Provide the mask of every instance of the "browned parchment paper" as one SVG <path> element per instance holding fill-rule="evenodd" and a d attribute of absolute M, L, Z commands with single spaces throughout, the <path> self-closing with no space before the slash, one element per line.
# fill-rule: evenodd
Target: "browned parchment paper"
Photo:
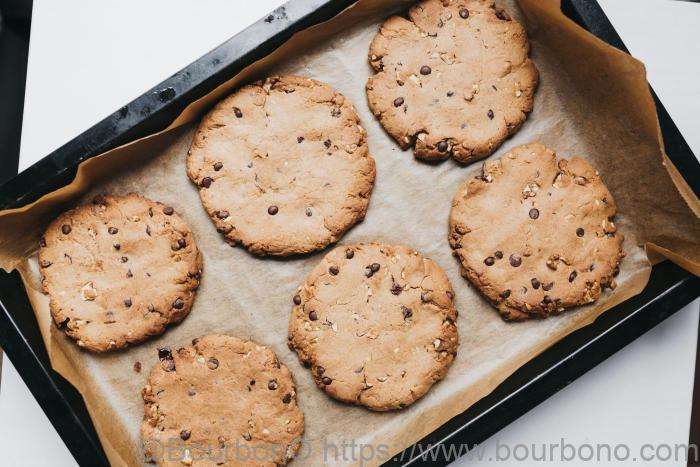
<path fill-rule="evenodd" d="M 597 166 L 619 205 L 618 226 L 625 235 L 626 254 L 615 292 L 606 292 L 597 304 L 542 321 L 508 324 L 460 277 L 447 242 L 447 220 L 452 196 L 461 182 L 474 174 L 481 164 L 461 167 L 450 161 L 433 166 L 415 161 L 410 152 L 402 152 L 380 127 L 367 108 L 363 84 L 371 72 L 366 59 L 368 47 L 381 22 L 393 11 L 410 3 L 406 0 L 362 0 L 330 21 L 299 33 L 269 57 L 253 65 L 189 108 L 164 132 L 106 153 L 81 165 L 75 182 L 24 208 L 0 213 L 0 266 L 20 269 L 55 369 L 73 383 L 83 395 L 110 461 L 115 465 L 140 465 L 142 459 L 138 434 L 143 408 L 139 392 L 157 359 L 156 348 L 166 345 L 177 347 L 204 333 L 228 333 L 270 345 L 294 374 L 307 424 L 299 465 L 342 462 L 322 447 L 354 440 L 375 450 L 369 464 L 377 464 L 429 433 L 491 391 L 520 366 L 569 333 L 592 322 L 601 312 L 642 291 L 650 271 L 645 246 L 654 262 L 665 256 L 698 274 L 700 270 L 700 229 L 698 201 L 664 156 L 654 107 L 645 79 L 643 65 L 578 28 L 560 13 L 557 0 L 526 0 L 501 2 L 519 19 L 527 24 L 533 46 L 533 57 L 541 73 L 541 84 L 535 99 L 535 109 L 522 130 L 492 157 L 497 157 L 516 145 L 539 139 L 564 157 L 581 155 Z M 377 182 L 366 220 L 343 237 L 341 243 L 376 241 L 410 244 L 444 267 L 457 293 L 461 342 L 458 356 L 446 378 L 417 403 L 402 412 L 376 413 L 332 401 L 317 389 L 286 344 L 287 324 L 294 290 L 325 252 L 291 260 L 259 259 L 224 243 L 201 207 L 195 187 L 187 180 L 184 163 L 194 124 L 202 112 L 241 83 L 273 72 L 307 75 L 328 82 L 355 103 L 368 134 L 369 147 L 377 162 Z M 80 350 L 51 324 L 47 298 L 41 294 L 35 252 L 42 230 L 57 213 L 100 192 L 125 193 L 135 191 L 174 206 L 190 225 L 204 256 L 204 277 L 190 317 L 164 335 L 127 351 L 106 355 L 91 355 Z M 132 370 L 135 361 L 143 362 L 144 372 L 137 374 Z"/>

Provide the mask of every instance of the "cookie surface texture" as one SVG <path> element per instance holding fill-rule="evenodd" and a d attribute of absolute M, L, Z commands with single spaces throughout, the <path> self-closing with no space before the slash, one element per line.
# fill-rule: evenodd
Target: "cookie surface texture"
<path fill-rule="evenodd" d="M 455 323 L 457 313 L 453 304 L 454 295 L 446 275 L 437 264 L 407 247 L 373 244 L 338 247 L 329 253 L 312 272 L 293 298 L 293 310 L 289 327 L 289 346 L 298 353 L 301 362 L 308 366 L 318 387 L 335 399 L 380 411 L 405 408 L 424 395 L 433 384 L 444 377 L 456 354 L 458 343 L 458 335 Z"/>
<path fill-rule="evenodd" d="M 242 88 L 219 103 L 202 121 L 195 135 L 187 160 L 187 171 L 190 178 L 198 187 L 202 203 L 220 233 L 232 244 L 241 244 L 254 254 L 284 256 L 306 253 L 321 249 L 339 239 L 352 225 L 364 219 L 375 179 L 375 162 L 369 154 L 364 131 L 352 104 L 329 86 L 316 80 L 292 76 L 272 77 Z"/>
<path fill-rule="evenodd" d="M 598 299 L 603 288 L 615 288 L 614 278 L 624 254 L 622 250 L 623 236 L 618 232 L 613 220 L 617 210 L 613 197 L 602 181 L 598 172 L 582 159 L 575 157 L 569 160 L 557 158 L 555 153 L 538 142 L 517 147 L 499 159 L 486 161 L 482 174 L 465 182 L 454 197 L 450 219 L 450 244 L 462 266 L 462 272 L 498 309 L 506 320 L 516 320 L 546 316 L 579 305 L 590 303 Z"/>
<path fill-rule="evenodd" d="M 229 336 L 221 335 L 210 335 L 193 340 L 192 345 L 177 349 L 163 348 L 158 350 L 160 361 L 154 368 L 142 393 L 145 406 L 141 434 L 146 459 L 161 466 L 204 465 L 249 466 L 268 466 L 285 465 L 298 452 L 304 427 L 304 416 L 297 404 L 294 381 L 287 367 L 279 362 L 275 354 L 270 348 Z"/>
<path fill-rule="evenodd" d="M 369 61 L 376 73 L 367 82 L 368 105 L 385 129 L 404 150 L 413 146 L 415 158 L 438 161 L 450 157 L 461 163 L 467 163 L 491 154 L 509 136 L 518 130 L 533 107 L 533 98 L 539 79 L 537 69 L 528 56 L 529 44 L 524 27 L 489 0 L 424 0 L 410 8 L 407 19 L 400 16 L 392 16 L 382 25 L 369 50 Z"/>
<path fill-rule="evenodd" d="M 50 310 L 56 324 L 82 348 L 96 352 L 120 349 L 164 332 L 167 325 L 181 321 L 190 311 L 201 276 L 202 259 L 189 228 L 173 208 L 135 194 L 123 196 L 97 196 L 92 203 L 63 213 L 49 225 L 40 243 L 39 258 L 43 291 L 50 296 Z"/>

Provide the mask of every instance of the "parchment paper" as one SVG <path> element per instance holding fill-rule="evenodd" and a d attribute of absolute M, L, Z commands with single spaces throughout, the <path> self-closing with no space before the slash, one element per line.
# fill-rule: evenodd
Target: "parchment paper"
<path fill-rule="evenodd" d="M 324 447 L 352 440 L 372 451 L 371 466 L 415 442 L 486 395 L 523 364 L 566 335 L 592 322 L 600 313 L 642 291 L 651 272 L 645 248 L 654 262 L 666 256 L 697 274 L 700 270 L 700 229 L 698 201 L 663 154 L 657 119 L 641 63 L 599 41 L 561 15 L 557 0 L 502 1 L 514 16 L 527 24 L 541 80 L 534 111 L 521 130 L 491 157 L 497 157 L 516 145 L 539 139 L 563 157 L 581 155 L 598 168 L 620 207 L 616 223 L 625 237 L 626 254 L 615 292 L 605 291 L 599 303 L 541 321 L 507 324 L 460 275 L 447 241 L 447 220 L 452 198 L 459 184 L 476 173 L 481 163 L 462 168 L 451 161 L 436 165 L 423 164 L 396 146 L 369 112 L 363 87 L 371 72 L 367 60 L 368 46 L 380 23 L 395 9 L 409 5 L 407 0 L 363 0 L 330 21 L 301 32 L 275 52 L 188 108 L 166 131 L 96 157 L 81 165 L 75 182 L 28 206 L 0 214 L 0 264 L 5 270 L 20 269 L 54 367 L 81 391 L 112 465 L 139 465 L 142 461 L 138 432 L 143 412 L 140 390 L 157 358 L 157 347 L 186 345 L 193 337 L 214 332 L 232 334 L 270 345 L 296 377 L 300 405 L 306 415 L 306 431 L 298 465 L 348 462 Z M 366 220 L 348 233 L 340 243 L 377 241 L 410 245 L 443 266 L 455 288 L 461 346 L 449 374 L 419 402 L 400 412 L 378 413 L 334 402 L 316 389 L 308 373 L 285 344 L 293 291 L 325 252 L 290 260 L 259 259 L 224 243 L 201 207 L 197 192 L 185 175 L 185 158 L 196 120 L 217 100 L 244 82 L 273 72 L 302 74 L 326 81 L 355 103 L 368 134 L 369 147 L 377 162 L 377 181 Z M 190 225 L 204 257 L 203 281 L 190 316 L 160 337 L 122 352 L 99 356 L 83 352 L 51 324 L 47 299 L 40 291 L 35 251 L 42 230 L 56 214 L 101 192 L 123 194 L 133 191 L 174 206 Z M 144 371 L 134 373 L 134 362 L 142 362 Z"/>

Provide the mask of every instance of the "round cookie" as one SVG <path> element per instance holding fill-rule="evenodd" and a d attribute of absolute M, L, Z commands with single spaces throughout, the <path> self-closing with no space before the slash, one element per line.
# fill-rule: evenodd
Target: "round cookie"
<path fill-rule="evenodd" d="M 134 194 L 123 196 L 97 196 L 92 203 L 63 213 L 49 225 L 40 243 L 39 258 L 44 293 L 49 295 L 51 313 L 56 324 L 82 348 L 96 352 L 103 352 L 123 348 L 164 332 L 167 325 L 181 321 L 189 312 L 201 277 L 202 260 L 190 230 L 173 208 Z"/>
<path fill-rule="evenodd" d="M 533 96 L 538 83 L 538 70 L 528 57 L 529 43 L 524 28 L 490 0 L 423 0 L 409 9 L 407 19 L 401 16 L 390 17 L 382 26 L 369 48 L 369 60 L 376 73 L 368 79 L 366 88 L 369 106 L 386 130 L 404 150 L 414 145 L 414 157 L 429 160 L 441 160 L 451 156 L 460 163 L 466 163 L 490 155 L 509 136 L 517 131 L 533 108 Z"/>
<path fill-rule="evenodd" d="M 596 171 L 585 161 L 579 158 L 557 160 L 555 153 L 538 142 L 517 147 L 499 159 L 486 161 L 481 175 L 464 183 L 453 200 L 450 218 L 450 244 L 462 265 L 462 273 L 495 305 L 505 320 L 519 320 L 535 317 L 542 317 L 597 300 L 605 287 L 614 288 L 619 263 L 624 256 L 622 249 L 623 237 L 616 229 L 613 219 L 617 209 L 613 198 Z"/>
<path fill-rule="evenodd" d="M 404 408 L 423 396 L 433 384 L 444 377 L 456 354 L 458 343 L 458 333 L 455 323 L 457 312 L 453 304 L 453 292 L 444 271 L 433 261 L 406 247 L 375 244 L 338 247 L 330 252 L 311 273 L 293 298 L 294 305 L 289 327 L 289 346 L 298 353 L 300 361 L 311 368 L 312 375 L 318 387 L 334 398 L 380 411 Z"/>
<path fill-rule="evenodd" d="M 211 335 L 192 340 L 192 345 L 174 351 L 169 348 L 158 349 L 160 364 L 155 366 L 142 393 L 145 406 L 141 433 L 146 459 L 163 466 L 178 466 L 195 464 L 240 466 L 244 465 L 269 466 L 284 465 L 295 456 L 300 446 L 304 425 L 304 416 L 297 404 L 294 381 L 287 367 L 279 362 L 275 354 L 270 348 L 229 336 L 221 335 Z"/>
<path fill-rule="evenodd" d="M 375 162 L 368 152 L 364 130 L 351 103 L 328 85 L 312 79 L 292 76 L 270 78 L 242 88 L 218 104 L 202 121 L 195 135 L 187 160 L 187 171 L 190 178 L 198 187 L 203 205 L 219 231 L 231 244 L 241 244 L 254 254 L 286 256 L 319 250 L 336 241 L 353 225 L 364 218 L 375 179 Z"/>

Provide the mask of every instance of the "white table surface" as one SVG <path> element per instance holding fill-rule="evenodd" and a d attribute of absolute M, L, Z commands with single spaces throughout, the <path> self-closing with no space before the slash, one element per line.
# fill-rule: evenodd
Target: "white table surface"
<path fill-rule="evenodd" d="M 114 0 L 100 2 L 35 0 L 19 167 L 21 171 L 116 109 L 230 37 L 235 32 L 283 2 L 279 0 L 234 1 L 212 0 Z M 659 465 L 658 459 L 650 462 L 632 461 L 645 443 L 687 444 L 700 304 L 697 300 L 482 444 L 481 459 L 461 457 L 454 465 L 542 465 L 540 460 L 498 460 L 497 455 L 506 453 L 503 446 L 561 443 L 561 439 L 578 447 L 583 443 L 625 444 L 631 450 L 629 465 Z M 599 0 L 632 53 L 647 64 L 650 81 L 697 155 L 700 149 L 700 115 L 697 111 L 700 95 L 697 77 L 700 73 L 700 31 L 700 4 L 662 0 Z M 4 358 L 0 391 L 0 466 L 71 466 L 76 464 L 9 361 Z M 669 460 L 664 465 L 685 465 L 684 461 Z M 574 460 L 566 465 L 581 465 L 589 463 Z"/>

